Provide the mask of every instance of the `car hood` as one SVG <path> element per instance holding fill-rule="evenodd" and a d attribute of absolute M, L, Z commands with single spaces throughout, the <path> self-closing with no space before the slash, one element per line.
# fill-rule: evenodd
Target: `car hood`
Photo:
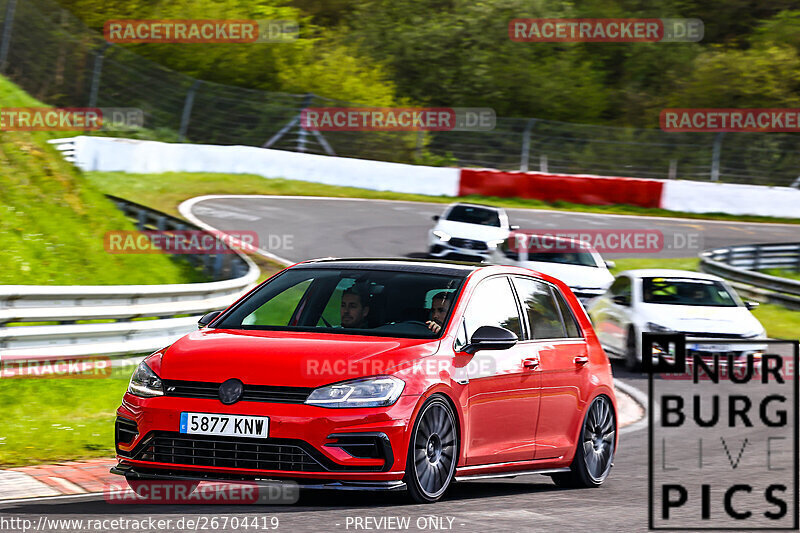
<path fill-rule="evenodd" d="M 604 268 L 533 261 L 524 261 L 518 263 L 518 265 L 557 278 L 572 288 L 582 287 L 583 288 L 599 288 L 606 289 L 613 281 L 613 277 L 608 270 Z"/>
<path fill-rule="evenodd" d="M 354 378 L 391 373 L 396 366 L 436 352 L 440 340 L 391 338 L 337 334 L 327 334 L 302 332 L 206 329 L 188 334 L 169 347 L 162 357 L 157 372 L 162 379 L 214 382 L 221 382 L 235 377 L 247 384 L 279 386 L 314 387 Z"/>
<path fill-rule="evenodd" d="M 642 315 L 645 321 L 652 322 L 676 331 L 703 333 L 742 334 L 750 334 L 764 330 L 761 324 L 745 307 L 714 307 L 656 304 L 642 304 Z"/>
<path fill-rule="evenodd" d="M 439 220 L 434 229 L 442 230 L 452 237 L 470 239 L 483 241 L 502 240 L 508 237 L 509 233 L 509 229 L 493 226 L 486 226 L 475 224 L 471 224 L 446 220 Z"/>

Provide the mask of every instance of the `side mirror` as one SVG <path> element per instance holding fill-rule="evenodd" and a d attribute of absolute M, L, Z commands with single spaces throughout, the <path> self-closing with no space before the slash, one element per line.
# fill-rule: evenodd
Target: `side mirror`
<path fill-rule="evenodd" d="M 434 215 L 433 217 L 432 215 L 432 220 L 437 221 L 441 218 L 440 217 L 439 215 Z"/>
<path fill-rule="evenodd" d="M 510 225 L 509 228 L 512 231 L 521 229 L 520 228 L 520 226 L 518 225 Z"/>
<path fill-rule="evenodd" d="M 614 269 L 616 267 L 616 263 L 612 260 L 606 260 L 604 261 L 606 268 L 610 269 Z"/>
<path fill-rule="evenodd" d="M 624 306 L 629 306 L 630 304 L 630 299 L 628 296 L 622 295 L 617 295 L 612 298 L 612 301 L 616 304 Z"/>
<path fill-rule="evenodd" d="M 745 307 L 749 310 L 751 311 L 759 307 L 760 303 L 755 301 L 745 301 Z"/>
<path fill-rule="evenodd" d="M 495 326 L 481 326 L 476 330 L 468 344 L 463 347 L 462 351 L 473 354 L 480 350 L 503 350 L 513 347 L 518 342 L 518 338 L 516 334 L 504 328 Z"/>
<path fill-rule="evenodd" d="M 214 311 L 206 314 L 202 316 L 198 322 L 198 329 L 203 329 L 220 315 L 223 311 Z"/>

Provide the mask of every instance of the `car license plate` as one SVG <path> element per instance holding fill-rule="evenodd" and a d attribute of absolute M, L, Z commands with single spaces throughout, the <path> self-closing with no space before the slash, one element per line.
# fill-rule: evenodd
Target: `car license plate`
<path fill-rule="evenodd" d="M 690 344 L 686 347 L 692 350 L 704 352 L 725 352 L 732 351 L 734 348 L 729 344 Z"/>
<path fill-rule="evenodd" d="M 267 438 L 269 429 L 269 418 L 258 416 L 234 415 L 207 413 L 182 412 L 180 422 L 180 433 L 257 438 Z"/>

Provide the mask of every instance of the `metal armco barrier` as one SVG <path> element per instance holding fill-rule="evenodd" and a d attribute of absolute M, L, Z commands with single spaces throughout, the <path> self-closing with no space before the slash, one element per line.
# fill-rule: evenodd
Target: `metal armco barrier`
<path fill-rule="evenodd" d="M 0 357 L 50 358 L 55 356 L 118 355 L 148 353 L 167 345 L 194 329 L 200 316 L 208 312 L 225 308 L 253 285 L 261 271 L 247 256 L 237 253 L 181 255 L 204 269 L 217 282 L 163 285 L 63 286 L 0 285 Z M 139 229 L 182 230 L 199 228 L 182 220 L 119 198 L 110 197 L 122 211 L 135 220 Z M 55 321 L 56 325 L 30 325 L 6 326 L 10 323 L 28 323 Z M 100 320 L 104 323 L 77 323 Z"/>
<path fill-rule="evenodd" d="M 730 280 L 738 291 L 748 297 L 760 302 L 777 304 L 793 310 L 800 310 L 800 281 L 764 274 L 756 270 L 781 268 L 782 269 L 800 271 L 800 243 L 777 243 L 733 246 L 706 251 L 700 254 L 700 266 L 701 270 Z"/>

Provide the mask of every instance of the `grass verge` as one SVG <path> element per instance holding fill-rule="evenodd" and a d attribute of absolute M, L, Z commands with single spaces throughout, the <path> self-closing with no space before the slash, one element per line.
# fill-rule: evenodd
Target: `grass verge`
<path fill-rule="evenodd" d="M 800 281 L 800 270 L 773 269 L 761 270 L 764 274 L 795 280 Z"/>
<path fill-rule="evenodd" d="M 46 141 L 56 137 L 70 137 L 80 132 L 44 132 L 0 131 L 0 273 L 0 284 L 85 284 L 89 285 L 182 283 L 203 280 L 202 275 L 186 261 L 174 261 L 167 255 L 111 254 L 104 250 L 104 235 L 110 230 L 133 230 L 134 226 L 92 183 Z M 0 76 L 0 107 L 46 107 L 6 79 Z"/>
<path fill-rule="evenodd" d="M 104 192 L 125 198 L 171 214 L 177 214 L 177 206 L 183 201 L 196 196 L 215 194 L 252 194 L 344 197 L 432 202 L 446 204 L 456 200 L 469 201 L 510 208 L 525 208 L 611 214 L 638 215 L 755 222 L 783 222 L 800 224 L 800 219 L 785 219 L 769 217 L 687 213 L 626 205 L 592 206 L 562 202 L 549 203 L 532 199 L 469 196 L 456 198 L 445 196 L 431 196 L 362 189 L 275 178 L 269 179 L 257 175 L 173 172 L 158 174 L 130 174 L 122 172 L 91 172 L 86 174 L 92 183 Z"/>
<path fill-rule="evenodd" d="M 3 415 L 3 423 L 0 427 L 0 467 L 8 467 L 114 456 L 114 428 L 115 410 L 119 405 L 133 370 L 133 365 L 113 369 L 110 376 L 103 378 L 0 378 L 0 411 Z"/>

